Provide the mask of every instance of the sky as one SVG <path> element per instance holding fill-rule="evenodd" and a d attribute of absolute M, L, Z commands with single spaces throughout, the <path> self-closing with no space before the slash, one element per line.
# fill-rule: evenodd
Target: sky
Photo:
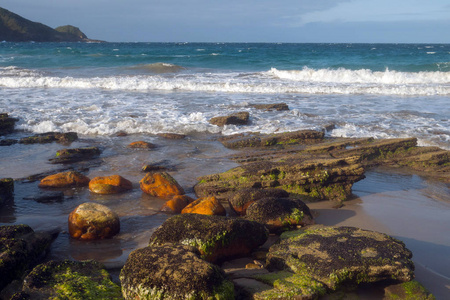
<path fill-rule="evenodd" d="M 284 42 L 305 43 L 309 42 L 352 43 L 450 43 L 450 0 L 226 0 L 53 0 L 1 0 L 0 6 L 33 21 L 55 27 L 68 24 L 79 27 L 89 38 L 113 42 Z"/>

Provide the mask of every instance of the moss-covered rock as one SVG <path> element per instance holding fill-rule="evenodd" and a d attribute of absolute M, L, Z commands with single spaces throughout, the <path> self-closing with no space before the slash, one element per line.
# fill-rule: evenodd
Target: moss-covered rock
<path fill-rule="evenodd" d="M 361 283 L 370 283 L 388 280 L 403 282 L 410 281 L 414 276 L 414 265 L 411 260 L 412 254 L 403 243 L 385 234 L 352 227 L 315 227 L 294 233 L 291 232 L 277 244 L 271 247 L 267 256 L 267 268 L 274 270 L 287 270 L 302 276 L 308 277 L 325 285 L 331 292 L 345 285 L 355 286 Z"/>
<path fill-rule="evenodd" d="M 39 134 L 32 136 L 23 138 L 19 140 L 19 143 L 24 144 L 34 144 L 41 143 L 39 144 L 46 143 L 57 142 L 63 144 L 68 144 L 78 139 L 78 136 L 76 132 L 60 133 L 53 132 L 49 132 L 47 133 Z"/>
<path fill-rule="evenodd" d="M 182 214 L 170 218 L 163 223 L 151 236 L 149 245 L 161 245 L 171 243 L 177 243 L 196 247 L 200 252 L 203 258 L 211 262 L 222 261 L 227 258 L 248 255 L 251 251 L 264 243 L 268 237 L 267 229 L 262 224 L 244 219 L 218 216 L 213 216 L 194 214 Z"/>
<path fill-rule="evenodd" d="M 15 122 L 19 121 L 15 118 L 11 118 L 7 113 L 0 113 L 0 136 L 8 134 L 14 131 Z"/>
<path fill-rule="evenodd" d="M 37 263 L 45 254 L 51 243 L 55 237 L 48 233 L 35 233 L 32 228 L 27 225 L 13 225 L 11 226 L 0 226 L 0 290 L 12 281 L 21 277 L 24 273 L 27 270 Z"/>
<path fill-rule="evenodd" d="M 100 263 L 93 261 L 78 262 L 65 260 L 61 262 L 52 261 L 44 263 L 35 267 L 25 278 L 22 291 L 32 299 L 75 299 L 79 300 L 90 299 L 122 299 L 121 290 L 119 286 L 112 282 L 109 274 Z"/>
<path fill-rule="evenodd" d="M 120 274 L 123 296 L 126 299 L 171 299 L 175 300 L 194 299 L 217 299 L 230 300 L 234 299 L 234 287 L 232 283 L 226 279 L 225 273 L 217 266 L 207 262 L 200 258 L 197 250 L 193 247 L 182 245 L 169 245 L 153 246 L 142 248 L 131 252 Z"/>
<path fill-rule="evenodd" d="M 253 202 L 248 208 L 246 218 L 249 220 L 256 221 L 266 225 L 270 232 L 278 232 L 292 227 L 310 225 L 314 224 L 313 217 L 307 205 L 302 201 L 298 199 L 280 198 L 266 198 Z"/>
<path fill-rule="evenodd" d="M 233 211 L 239 215 L 244 216 L 249 205 L 258 200 L 263 198 L 267 198 L 271 197 L 276 198 L 284 198 L 289 197 L 289 193 L 281 189 L 265 189 L 247 188 L 249 189 L 244 189 L 237 191 L 231 195 L 228 201 Z"/>
<path fill-rule="evenodd" d="M 394 285 L 391 285 L 385 288 L 385 295 L 384 300 L 398 300 L 400 299 L 405 300 L 435 300 L 435 297 L 431 294 L 428 291 L 424 286 L 415 280 L 410 281 Z"/>
<path fill-rule="evenodd" d="M 95 158 L 100 155 L 101 151 L 98 147 L 86 147 L 84 148 L 79 148 L 63 149 L 56 152 L 56 158 L 50 160 L 51 163 L 56 164 L 60 163 L 63 164 L 72 163 Z"/>
<path fill-rule="evenodd" d="M 279 111 L 286 111 L 290 109 L 286 103 L 273 103 L 271 104 L 250 104 L 250 106 L 256 109 L 270 111 L 274 110 Z"/>

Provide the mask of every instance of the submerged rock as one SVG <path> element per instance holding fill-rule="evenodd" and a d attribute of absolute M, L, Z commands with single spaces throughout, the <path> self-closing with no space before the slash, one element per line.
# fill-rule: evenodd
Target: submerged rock
<path fill-rule="evenodd" d="M 220 215 L 224 216 L 226 215 L 226 211 L 225 209 L 219 201 L 213 196 L 214 197 L 208 197 L 200 198 L 194 201 L 185 207 L 182 211 L 183 214 L 190 213 L 196 214 L 211 215 Z"/>
<path fill-rule="evenodd" d="M 90 179 L 86 176 L 76 171 L 68 171 L 47 176 L 41 180 L 38 186 L 42 188 L 58 188 L 73 187 L 77 187 L 88 186 Z"/>
<path fill-rule="evenodd" d="M 20 139 L 18 143 L 25 144 L 34 144 L 41 143 L 39 144 L 46 143 L 57 142 L 63 144 L 67 144 L 72 142 L 78 139 L 78 136 L 76 132 L 61 133 L 51 132 L 46 132 L 48 133 L 39 134 L 32 136 Z"/>
<path fill-rule="evenodd" d="M 233 218 L 218 216 L 213 216 L 194 214 L 182 214 L 170 218 L 163 223 L 151 236 L 149 246 L 161 245 L 174 243 L 188 245 L 196 247 L 201 252 L 201 257 L 211 262 L 222 261 L 227 258 L 248 255 L 251 251 L 264 243 L 268 237 L 268 231 L 262 224 L 238 218 Z"/>
<path fill-rule="evenodd" d="M 14 130 L 15 122 L 19 121 L 17 120 L 19 119 L 8 117 L 10 116 L 6 113 L 0 113 L 0 136 L 3 135 L 5 135 L 13 132 Z"/>
<path fill-rule="evenodd" d="M 158 133 L 157 136 L 159 136 L 163 138 L 174 140 L 183 139 L 187 136 L 183 134 L 169 133 Z"/>
<path fill-rule="evenodd" d="M 298 226 L 313 225 L 314 221 L 308 206 L 302 201 L 297 199 L 281 198 L 265 198 L 254 202 L 248 208 L 246 218 L 249 220 L 256 221 L 266 225 L 270 232 L 276 232 Z"/>
<path fill-rule="evenodd" d="M 132 183 L 128 180 L 119 175 L 110 175 L 112 176 L 96 177 L 89 181 L 89 191 L 99 194 L 114 194 L 123 192 L 128 191 L 132 189 Z"/>
<path fill-rule="evenodd" d="M 120 223 L 118 215 L 106 206 L 95 203 L 83 203 L 78 206 L 70 213 L 68 221 L 69 233 L 72 238 L 84 240 L 93 240 L 109 238 L 117 234 L 120 230 Z"/>
<path fill-rule="evenodd" d="M 119 286 L 112 282 L 109 274 L 100 263 L 93 261 L 89 261 L 79 262 L 66 260 L 60 262 L 50 261 L 37 266 L 25 277 L 21 295 L 28 298 L 21 299 L 91 299 L 122 299 L 121 290 Z"/>
<path fill-rule="evenodd" d="M 223 116 L 215 117 L 211 118 L 209 122 L 214 125 L 216 125 L 222 127 L 226 125 L 247 125 L 249 121 L 249 113 L 247 112 L 237 112 L 239 113 L 235 113 L 228 116 Z"/>
<path fill-rule="evenodd" d="M 42 232 L 35 232 L 32 228 L 27 225 L 13 225 L 9 226 L 0 226 L 0 290 L 14 280 L 21 278 L 25 271 L 34 266 L 45 254 L 57 234 L 54 234 Z"/>
<path fill-rule="evenodd" d="M 412 280 L 414 276 L 414 265 L 411 260 L 412 254 L 403 243 L 385 234 L 352 227 L 315 227 L 301 231 L 288 233 L 282 238 L 280 243 L 270 247 L 267 257 L 267 268 L 273 271 L 280 270 L 284 273 L 273 273 L 275 280 L 261 279 L 265 282 L 271 282 L 275 290 L 263 292 L 263 297 L 273 293 L 283 295 L 311 298 L 321 295 L 326 291 L 334 291 L 344 286 L 355 286 L 362 283 L 370 283 L 388 280 L 403 282 Z"/>
<path fill-rule="evenodd" d="M 142 141 L 131 142 L 127 147 L 129 148 L 142 149 L 152 149 L 156 147 L 157 146 L 153 144 L 148 142 Z"/>
<path fill-rule="evenodd" d="M 14 180 L 11 178 L 1 178 L 0 181 L 0 204 L 2 204 L 12 199 L 13 199 L 14 193 Z"/>
<path fill-rule="evenodd" d="M 123 297 L 127 299 L 217 299 L 230 300 L 234 299 L 234 284 L 227 280 L 225 273 L 217 266 L 207 262 L 200 258 L 198 251 L 194 248 L 183 245 L 161 245 L 142 248 L 131 252 L 120 274 Z"/>
<path fill-rule="evenodd" d="M 101 152 L 98 147 L 88 147 L 84 148 L 63 149 L 56 152 L 56 158 L 50 160 L 51 163 L 55 164 L 62 163 L 60 164 L 72 163 L 95 158 L 99 156 Z"/>
<path fill-rule="evenodd" d="M 182 195 L 185 193 L 183 189 L 174 178 L 165 172 L 148 172 L 145 176 L 140 182 L 140 187 L 142 191 L 153 196 L 163 198 L 168 198 L 172 197 L 176 195 Z"/>
<path fill-rule="evenodd" d="M 280 111 L 285 111 L 290 110 L 287 104 L 285 103 L 274 103 L 272 104 L 251 104 L 250 106 L 255 108 L 256 109 L 264 110 L 269 111 L 273 110 Z"/>

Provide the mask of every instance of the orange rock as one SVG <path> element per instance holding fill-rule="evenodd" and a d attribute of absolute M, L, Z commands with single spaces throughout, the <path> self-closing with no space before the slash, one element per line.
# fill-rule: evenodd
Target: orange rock
<path fill-rule="evenodd" d="M 184 208 L 181 213 L 183 214 L 187 213 L 191 213 L 207 215 L 222 215 L 222 216 L 226 215 L 226 211 L 224 207 L 222 205 L 219 200 L 218 200 L 213 196 L 211 197 L 206 197 L 200 198 L 196 200 Z"/>
<path fill-rule="evenodd" d="M 111 175 L 113 176 L 100 177 L 96 177 L 92 179 L 89 183 L 89 188 L 92 192 L 100 194 L 113 194 L 122 192 L 128 190 L 132 190 L 132 183 L 128 180 L 118 175 Z"/>
<path fill-rule="evenodd" d="M 135 141 L 137 142 L 133 142 L 128 145 L 129 148 L 138 148 L 147 149 L 151 149 L 157 147 L 154 144 L 143 141 Z"/>
<path fill-rule="evenodd" d="M 90 179 L 82 174 L 78 172 L 74 171 L 69 171 L 67 172 L 59 173 L 48 176 L 42 179 L 38 186 L 42 188 L 46 188 L 48 187 L 53 188 L 57 188 L 77 186 L 88 186 Z"/>
<path fill-rule="evenodd" d="M 112 237 L 120 231 L 120 224 L 118 215 L 107 207 L 103 205 L 95 203 L 83 203 L 77 207 L 70 213 L 68 221 L 69 233 L 71 237 L 83 240 L 92 240 L 108 238 Z"/>
<path fill-rule="evenodd" d="M 171 213 L 178 214 L 189 204 L 194 201 L 194 199 L 188 196 L 184 195 L 177 195 L 172 198 L 172 199 L 168 201 L 162 206 L 161 211 Z"/>
<path fill-rule="evenodd" d="M 182 195 L 185 193 L 182 187 L 177 183 L 175 179 L 165 172 L 157 172 L 153 173 L 147 173 L 144 178 L 140 182 L 140 187 L 142 191 L 153 196 L 163 198 L 170 198 L 176 195 Z"/>

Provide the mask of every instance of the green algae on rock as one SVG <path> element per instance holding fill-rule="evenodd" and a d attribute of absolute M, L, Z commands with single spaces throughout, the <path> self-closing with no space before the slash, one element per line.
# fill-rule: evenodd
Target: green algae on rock
<path fill-rule="evenodd" d="M 39 232 L 35 232 L 32 228 L 27 225 L 10 225 L 8 226 L 0 226 L 0 290 L 12 281 L 21 277 L 22 277 L 26 270 L 27 270 L 38 262 L 41 257 L 44 256 L 54 238 L 50 233 Z"/>
<path fill-rule="evenodd" d="M 169 245 L 151 246 L 139 249 L 131 252 L 120 274 L 120 279 L 122 287 L 122 291 L 124 299 L 150 299 L 183 300 L 205 299 L 230 300 L 234 299 L 234 284 L 227 280 L 224 271 L 217 266 L 207 262 L 200 258 L 199 252 L 194 248 L 189 246 L 168 244 Z"/>
<path fill-rule="evenodd" d="M 383 299 L 390 300 L 396 300 L 400 299 L 405 300 L 435 300 L 435 297 L 427 291 L 427 289 L 421 284 L 415 280 L 389 286 L 385 288 L 385 298 Z"/>
<path fill-rule="evenodd" d="M 90 299 L 122 299 L 121 290 L 119 286 L 112 282 L 109 274 L 100 263 L 93 261 L 89 261 L 79 262 L 66 260 L 61 262 L 52 261 L 41 264 L 35 267 L 25 278 L 22 291 L 32 299 L 75 299 L 79 300 Z"/>
<path fill-rule="evenodd" d="M 218 216 L 213 216 L 194 214 L 182 214 L 170 218 L 163 223 L 151 236 L 149 246 L 175 243 L 193 246 L 199 250 L 203 259 L 212 262 L 221 261 L 227 258 L 247 255 L 266 241 L 268 237 L 268 231 L 262 224 L 244 219 Z"/>
<path fill-rule="evenodd" d="M 76 132 L 60 133 L 53 132 L 49 132 L 47 133 L 39 134 L 32 136 L 20 139 L 18 143 L 25 144 L 34 144 L 41 143 L 39 144 L 46 143 L 57 142 L 63 144 L 68 144 L 78 139 L 78 136 Z"/>
<path fill-rule="evenodd" d="M 388 280 L 403 282 L 412 280 L 414 276 L 414 265 L 411 260 L 412 254 L 403 243 L 385 234 L 352 227 L 330 227 L 314 226 L 309 229 L 291 232 L 285 237 L 281 236 L 281 242 L 271 247 L 267 256 L 267 268 L 275 270 L 287 270 L 303 276 L 307 276 L 325 285 L 331 292 L 345 285 L 353 286 L 362 283 L 370 283 Z"/>
<path fill-rule="evenodd" d="M 84 148 L 79 148 L 63 149 L 56 152 L 56 158 L 50 160 L 51 163 L 56 164 L 60 163 L 63 164 L 72 163 L 81 161 L 85 160 L 89 160 L 98 157 L 102 151 L 97 147 L 86 147 Z"/>

